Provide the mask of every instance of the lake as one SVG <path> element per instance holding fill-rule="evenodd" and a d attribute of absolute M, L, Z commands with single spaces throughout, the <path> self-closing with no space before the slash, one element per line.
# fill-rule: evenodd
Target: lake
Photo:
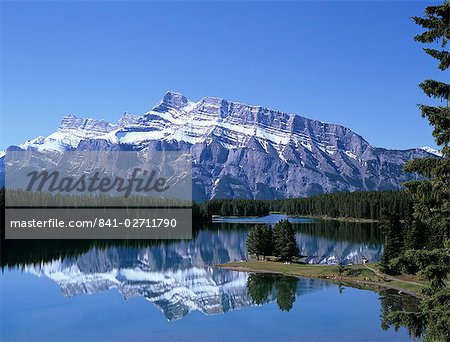
<path fill-rule="evenodd" d="M 403 328 L 396 331 L 385 324 L 384 317 L 392 307 L 417 306 L 416 298 L 391 290 L 371 291 L 366 288 L 359 289 L 318 280 L 259 274 L 249 274 L 214 268 L 214 264 L 247 259 L 245 237 L 255 219 L 226 218 L 211 224 L 196 227 L 193 240 L 175 241 L 6 241 L 2 245 L 1 304 L 1 340 L 84 340 L 209 341 L 266 341 L 281 340 L 300 341 L 409 341 L 408 331 Z M 306 263 L 360 263 L 363 258 L 378 261 L 382 251 L 382 237 L 376 224 L 291 219 L 297 231 L 297 242 Z M 255 221 L 272 224 L 285 217 L 276 214 Z"/>

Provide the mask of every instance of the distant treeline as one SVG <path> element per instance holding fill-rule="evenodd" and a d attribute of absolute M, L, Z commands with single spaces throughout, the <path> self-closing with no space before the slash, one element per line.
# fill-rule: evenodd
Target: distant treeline
<path fill-rule="evenodd" d="M 289 215 L 314 216 L 336 218 L 351 218 L 372 219 L 377 220 L 381 218 L 383 211 L 397 212 L 403 218 L 410 217 L 412 210 L 412 205 L 410 195 L 403 191 L 368 191 L 366 192 L 342 192 L 318 195 L 312 197 L 280 200 L 258 200 L 236 199 L 222 199 L 212 200 L 199 204 L 194 204 L 193 209 L 193 216 L 207 220 L 213 215 L 230 216 L 261 216 L 269 214 L 269 212 L 282 212 Z"/>
<path fill-rule="evenodd" d="M 267 215 L 271 212 L 281 212 L 291 215 L 341 218 L 380 219 L 383 211 L 396 212 L 402 218 L 411 217 L 412 207 L 410 195 L 404 191 L 367 191 L 365 192 L 341 192 L 318 195 L 306 198 L 275 200 L 224 199 L 216 199 L 200 203 L 192 203 L 193 221 L 211 221 L 212 215 L 229 216 L 262 216 Z M 70 196 L 69 203 L 65 197 L 65 206 L 77 207 L 80 203 L 82 207 L 90 206 L 99 207 L 108 202 L 104 197 Z M 48 195 L 42 193 L 31 195 L 36 205 L 45 206 Z M 148 200 L 143 201 L 137 198 L 130 198 L 128 204 L 132 206 L 147 206 L 153 203 Z M 4 208 L 4 189 L 0 189 L 0 206 Z M 162 203 L 168 207 L 175 204 L 179 204 L 168 200 Z M 155 199 L 154 203 L 161 207 L 161 199 Z M 11 195 L 16 195 L 13 191 Z"/>
<path fill-rule="evenodd" d="M 6 190 L 8 198 L 8 203 L 14 203 L 14 207 L 75 207 L 91 207 L 95 208 L 118 207 L 172 207 L 191 206 L 191 201 L 160 197 L 142 196 L 133 195 L 128 197 L 118 195 L 112 196 L 101 194 L 74 195 L 69 193 L 65 194 L 57 193 L 53 194 L 48 192 L 29 192 L 22 190 Z M 4 200 L 5 189 L 1 189 L 2 204 Z"/>

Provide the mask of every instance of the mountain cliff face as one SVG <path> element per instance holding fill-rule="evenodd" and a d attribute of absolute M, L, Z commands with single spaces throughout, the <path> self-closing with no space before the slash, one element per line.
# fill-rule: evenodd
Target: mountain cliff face
<path fill-rule="evenodd" d="M 193 198 L 200 201 L 213 198 L 246 198 L 265 199 L 299 197 L 326 192 L 394 189 L 401 187 L 401 183 L 417 176 L 402 172 L 403 164 L 413 158 L 433 156 L 423 149 L 391 150 L 374 147 L 360 136 L 349 129 L 340 125 L 324 123 L 314 120 L 261 107 L 227 101 L 223 99 L 207 97 L 197 102 L 191 102 L 181 94 L 168 92 L 159 104 L 142 116 L 125 114 L 116 125 L 100 120 L 78 118 L 72 115 L 64 117 L 58 130 L 47 137 L 40 137 L 24 142 L 19 148 L 43 151 L 50 150 L 177 150 L 190 151 L 193 157 Z"/>

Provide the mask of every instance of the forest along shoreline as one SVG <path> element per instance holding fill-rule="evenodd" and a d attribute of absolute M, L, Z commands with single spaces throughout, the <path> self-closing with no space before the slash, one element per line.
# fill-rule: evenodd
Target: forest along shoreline
<path fill-rule="evenodd" d="M 377 223 L 380 221 L 377 219 L 364 218 L 350 217 L 334 217 L 323 215 L 293 215 L 286 212 L 271 211 L 266 215 L 280 214 L 284 215 L 290 218 L 304 218 L 316 220 L 325 220 L 346 222 L 363 223 Z M 212 219 L 211 219 L 213 223 L 220 223 L 224 219 L 236 219 L 243 218 L 247 219 L 251 218 L 258 219 L 263 216 L 249 216 L 229 215 L 225 216 L 217 215 L 212 215 Z"/>
<path fill-rule="evenodd" d="M 338 284 L 344 283 L 348 286 L 359 288 L 363 285 L 365 289 L 376 291 L 376 287 L 381 287 L 394 289 L 402 293 L 408 294 L 420 299 L 423 298 L 421 291 L 426 285 L 414 276 L 401 276 L 395 277 L 382 273 L 379 269 L 379 263 L 371 263 L 351 265 L 325 265 L 313 264 L 291 263 L 285 263 L 265 260 L 267 261 L 241 261 L 212 265 L 212 267 L 233 271 L 251 273 L 265 273 L 296 277 L 311 278 L 322 280 Z"/>
<path fill-rule="evenodd" d="M 306 264 L 298 261 L 300 255 L 295 237 L 295 231 L 287 219 L 279 222 L 272 229 L 262 222 L 256 224 L 249 233 L 246 244 L 250 256 L 256 256 L 256 261 L 238 261 L 213 265 L 213 267 L 241 272 L 256 273 L 270 273 L 296 277 L 313 278 L 339 284 L 376 291 L 380 288 L 390 288 L 418 298 L 423 298 L 422 290 L 426 287 L 425 283 L 419 281 L 417 276 L 403 274 L 392 276 L 381 272 L 379 263 L 348 265 L 339 264 L 335 265 Z M 282 214 L 291 218 L 309 218 L 319 220 L 329 220 L 366 223 L 374 223 L 384 219 L 384 208 L 390 208 L 396 211 L 402 219 L 410 217 L 412 210 L 412 202 L 409 194 L 403 191 L 383 191 L 381 192 L 347 193 L 326 194 L 305 198 L 266 201 L 262 200 L 212 200 L 195 209 L 212 218 L 212 222 L 222 219 L 231 218 L 239 218 L 260 217 L 272 214 Z M 277 234 L 277 228 L 280 224 L 280 229 Z M 264 256 L 261 262 L 259 256 Z"/>
<path fill-rule="evenodd" d="M 309 218 L 319 220 L 330 220 L 346 222 L 365 223 L 376 223 L 380 221 L 377 219 L 358 218 L 354 217 L 339 217 L 321 216 L 313 215 L 305 216 L 301 216 L 289 215 L 289 217 L 292 217 L 297 218 L 295 217 Z"/>

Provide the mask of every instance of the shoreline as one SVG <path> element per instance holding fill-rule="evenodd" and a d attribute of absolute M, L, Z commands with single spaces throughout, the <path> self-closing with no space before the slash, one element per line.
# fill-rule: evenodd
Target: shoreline
<path fill-rule="evenodd" d="M 269 215 L 276 214 L 282 214 L 292 218 L 303 218 L 317 220 L 332 220 L 344 222 L 368 223 L 376 223 L 380 221 L 376 219 L 359 218 L 351 217 L 335 217 L 315 215 L 289 215 L 285 213 L 279 212 L 269 212 L 268 216 Z M 240 218 L 249 219 L 257 219 L 265 216 L 244 216 L 230 215 L 224 216 L 216 215 L 212 215 L 211 222 L 216 223 L 221 223 L 220 219 L 236 219 Z"/>
<path fill-rule="evenodd" d="M 316 215 L 318 216 L 312 215 L 307 216 L 301 215 L 288 215 L 288 217 L 305 218 L 309 218 L 319 220 L 332 220 L 346 222 L 367 223 L 375 223 L 379 222 L 379 220 L 373 219 L 360 218 L 348 217 L 336 217 L 322 216 Z"/>
<path fill-rule="evenodd" d="M 425 284 L 416 283 L 392 277 L 386 278 L 379 274 L 363 264 L 348 266 L 344 272 L 350 272 L 350 274 L 339 274 L 337 265 L 321 265 L 299 264 L 284 264 L 279 262 L 265 261 L 252 261 L 250 262 L 232 262 L 224 264 L 213 265 L 212 267 L 239 272 L 277 274 L 298 277 L 317 279 L 334 283 L 345 283 L 349 286 L 359 288 L 355 285 L 367 285 L 376 287 L 393 289 L 420 299 L 424 297 L 420 292 L 420 288 L 425 286 Z"/>

